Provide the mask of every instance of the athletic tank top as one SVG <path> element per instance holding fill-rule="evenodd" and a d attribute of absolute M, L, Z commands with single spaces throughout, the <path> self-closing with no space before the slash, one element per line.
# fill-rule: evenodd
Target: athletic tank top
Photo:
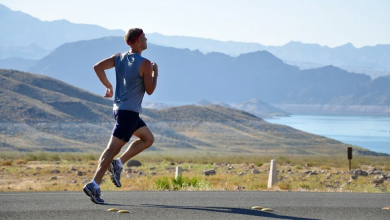
<path fill-rule="evenodd" d="M 119 54 L 115 59 L 116 83 L 113 110 L 128 110 L 136 112 L 141 113 L 142 109 L 142 102 L 144 95 L 145 91 L 144 80 L 140 75 L 140 66 L 144 59 L 140 54 L 136 53 L 130 53 L 130 51 Z"/>

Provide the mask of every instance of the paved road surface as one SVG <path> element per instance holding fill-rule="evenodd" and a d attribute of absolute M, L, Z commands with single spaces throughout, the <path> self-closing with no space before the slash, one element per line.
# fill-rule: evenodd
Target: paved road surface
<path fill-rule="evenodd" d="M 140 219 L 144 220 L 181 219 L 210 219 L 214 220 L 225 219 L 284 219 L 293 220 L 302 219 L 306 220 L 323 219 L 335 220 L 340 219 L 362 219 L 366 220 L 383 219 L 390 219 L 390 210 L 382 210 L 386 206 L 390 206 L 390 194 L 337 193 L 280 192 L 176 192 L 122 191 L 103 192 L 103 197 L 108 204 L 102 205 L 93 204 L 83 192 L 55 192 L 0 193 L 0 219 L 47 219 L 67 219 L 71 220 L 80 219 Z M 269 213 L 250 209 L 253 206 L 260 206 L 272 208 L 275 212 Z M 106 209 L 113 208 L 130 210 L 130 213 L 123 214 L 114 212 L 107 212 Z"/>

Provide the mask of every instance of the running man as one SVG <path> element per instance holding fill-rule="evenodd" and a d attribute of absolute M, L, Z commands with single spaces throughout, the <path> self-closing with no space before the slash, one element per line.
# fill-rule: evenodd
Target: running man
<path fill-rule="evenodd" d="M 94 179 L 83 187 L 83 191 L 89 196 L 94 203 L 103 204 L 104 200 L 100 198 L 101 193 L 100 184 L 105 173 L 108 169 L 112 181 L 117 187 L 121 187 L 120 178 L 123 164 L 131 158 L 138 154 L 152 145 L 154 141 L 154 136 L 140 117 L 142 100 L 145 92 L 149 95 L 153 93 L 157 85 L 158 67 L 156 63 L 153 63 L 141 56 L 142 51 L 147 49 L 147 40 L 142 29 L 134 28 L 128 31 L 124 37 L 125 42 L 131 47 L 129 51 L 114 55 L 97 63 L 94 67 L 95 72 L 102 83 L 106 88 L 104 98 L 111 98 L 113 95 L 113 88 L 106 76 L 105 70 L 115 67 L 116 75 L 116 86 L 113 107 L 113 112 L 116 120 L 109 143 L 99 159 Z M 140 139 L 131 143 L 126 151 L 118 159 L 113 160 L 115 156 L 119 153 L 121 149 L 130 139 L 133 134 Z"/>

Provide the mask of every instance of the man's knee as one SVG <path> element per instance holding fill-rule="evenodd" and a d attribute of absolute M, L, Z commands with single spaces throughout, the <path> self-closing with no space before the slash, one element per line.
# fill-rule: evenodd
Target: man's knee
<path fill-rule="evenodd" d="M 153 145 L 155 138 L 154 140 L 154 135 L 150 133 L 149 135 L 145 136 L 144 140 L 143 140 L 145 143 L 147 148 L 151 146 L 152 146 L 152 143 Z"/>

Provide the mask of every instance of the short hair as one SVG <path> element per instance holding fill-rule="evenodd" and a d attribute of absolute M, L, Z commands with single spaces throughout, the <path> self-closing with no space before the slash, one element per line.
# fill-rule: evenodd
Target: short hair
<path fill-rule="evenodd" d="M 131 42 L 135 39 L 133 38 L 138 38 L 143 31 L 142 29 L 138 28 L 131 28 L 133 29 L 129 29 L 126 33 L 124 37 L 125 42 L 129 45 L 131 44 Z"/>

